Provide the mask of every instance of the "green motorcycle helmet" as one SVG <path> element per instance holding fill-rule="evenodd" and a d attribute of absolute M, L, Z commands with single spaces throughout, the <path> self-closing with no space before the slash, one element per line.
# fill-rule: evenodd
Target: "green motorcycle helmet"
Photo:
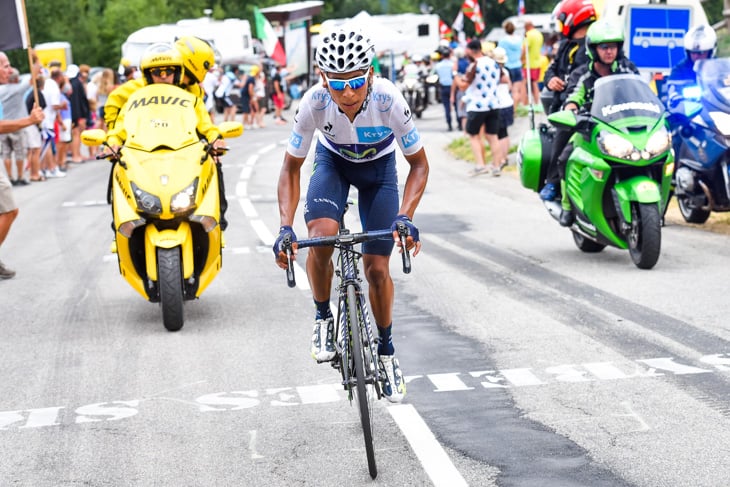
<path fill-rule="evenodd" d="M 621 56 L 624 40 L 624 36 L 623 29 L 605 20 L 600 19 L 589 26 L 586 35 L 586 50 L 592 67 L 594 62 L 600 61 L 597 50 L 597 46 L 602 43 L 615 42 L 618 44 L 618 50 L 617 61 Z M 615 60 L 611 67 L 611 71 L 615 71 L 617 64 Z"/>

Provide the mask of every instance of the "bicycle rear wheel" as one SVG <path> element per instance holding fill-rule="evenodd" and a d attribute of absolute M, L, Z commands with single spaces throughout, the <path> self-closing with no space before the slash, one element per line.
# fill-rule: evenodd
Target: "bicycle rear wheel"
<path fill-rule="evenodd" d="M 356 384 L 355 392 L 357 397 L 361 422 L 364 438 L 369 471 L 371 478 L 375 479 L 377 475 L 377 469 L 374 450 L 372 424 L 372 402 L 373 394 L 368 390 L 373 385 L 367 383 L 367 378 L 370 371 L 366 369 L 363 341 L 364 324 L 360 322 L 361 316 L 358 312 L 358 299 L 355 286 L 351 284 L 347 286 L 348 313 L 351 333 L 352 353 L 352 360 L 354 364 Z"/>

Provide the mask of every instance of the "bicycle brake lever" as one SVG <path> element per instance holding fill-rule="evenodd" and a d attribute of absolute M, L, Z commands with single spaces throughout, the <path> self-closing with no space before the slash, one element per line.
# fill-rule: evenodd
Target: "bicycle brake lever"
<path fill-rule="evenodd" d="M 288 287 L 292 288 L 296 286 L 295 274 L 293 265 L 292 260 L 292 247 L 291 236 L 287 234 L 282 241 L 284 250 L 286 255 L 287 263 L 286 274 Z"/>
<path fill-rule="evenodd" d="M 408 230 L 405 224 L 399 221 L 396 226 L 400 241 L 401 245 L 402 253 L 401 251 L 403 271 L 405 274 L 409 274 L 411 271 L 411 266 L 409 250 L 407 248 L 407 241 Z"/>

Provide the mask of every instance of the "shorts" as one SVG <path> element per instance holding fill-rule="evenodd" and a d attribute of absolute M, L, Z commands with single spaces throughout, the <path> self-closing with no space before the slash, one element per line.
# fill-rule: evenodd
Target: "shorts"
<path fill-rule="evenodd" d="M 65 143 L 69 143 L 72 139 L 71 124 L 71 120 L 67 120 L 62 121 L 64 122 L 59 126 L 60 131 L 59 132 L 59 141 Z"/>
<path fill-rule="evenodd" d="M 509 73 L 511 81 L 514 83 L 514 82 L 518 82 L 523 80 L 523 72 L 522 68 L 508 68 Z"/>
<path fill-rule="evenodd" d="M 15 132 L 2 134 L 0 136 L 0 155 L 3 160 L 10 160 L 14 154 L 16 160 L 24 160 L 27 156 L 27 144 L 26 131 L 22 129 Z"/>
<path fill-rule="evenodd" d="M 249 96 L 245 96 L 247 97 L 241 97 L 240 103 L 240 107 L 243 114 L 247 114 L 251 113 L 251 101 Z"/>
<path fill-rule="evenodd" d="M 468 135 L 478 135 L 482 126 L 484 126 L 486 134 L 494 135 L 498 134 L 500 122 L 499 109 L 493 109 L 491 110 L 478 112 L 474 111 L 467 112 L 467 117 L 465 129 Z"/>
<path fill-rule="evenodd" d="M 7 213 L 16 210 L 17 206 L 13 196 L 12 185 L 10 181 L 3 171 L 0 171 L 0 214 Z"/>
<path fill-rule="evenodd" d="M 531 81 L 536 82 L 539 80 L 540 76 L 540 68 L 531 68 L 530 71 L 530 77 Z M 524 77 L 524 79 L 527 79 L 527 70 L 523 68 L 522 73 Z"/>
<path fill-rule="evenodd" d="M 351 185 L 358 189 L 358 208 L 363 231 L 389 229 L 397 215 L 399 204 L 395 151 L 376 159 L 361 163 L 352 163 L 328 149 L 318 142 L 316 147 L 313 172 L 311 176 L 307 193 L 304 215 L 307 222 L 320 218 L 328 218 L 339 222 L 344 211 Z M 362 243 L 362 253 L 367 254 L 390 256 L 394 243 L 391 238 Z"/>
<path fill-rule="evenodd" d="M 40 149 L 42 144 L 41 137 L 41 133 L 39 127 L 32 125 L 25 128 L 27 148 L 28 150 L 33 149 Z"/>
<path fill-rule="evenodd" d="M 514 110 L 513 105 L 509 107 L 499 109 L 500 127 L 498 131 L 498 139 L 503 139 L 508 137 L 508 127 L 514 124 Z"/>
<path fill-rule="evenodd" d="M 283 94 L 273 93 L 272 95 L 272 99 L 276 108 L 279 109 L 283 109 L 284 105 L 284 96 Z"/>

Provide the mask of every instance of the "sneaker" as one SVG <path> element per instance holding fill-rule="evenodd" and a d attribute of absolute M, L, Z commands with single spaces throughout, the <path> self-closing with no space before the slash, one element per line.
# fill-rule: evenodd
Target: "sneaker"
<path fill-rule="evenodd" d="M 545 201 L 552 201 L 556 199 L 557 195 L 557 189 L 555 183 L 547 183 L 542 189 L 539 193 L 540 198 Z"/>
<path fill-rule="evenodd" d="M 317 319 L 315 322 L 311 344 L 311 351 L 312 357 L 320 363 L 330 361 L 335 357 L 334 336 L 334 318 L 330 317 L 326 319 Z"/>
<path fill-rule="evenodd" d="M 9 279 L 13 278 L 16 274 L 16 272 L 15 271 L 8 268 L 0 261 L 0 279 Z"/>
<path fill-rule="evenodd" d="M 560 226 L 568 227 L 572 226 L 574 222 L 574 215 L 572 210 L 568 209 L 562 209 L 559 219 Z"/>
<path fill-rule="evenodd" d="M 57 167 L 55 169 L 46 171 L 46 174 L 45 174 L 47 178 L 62 178 L 66 177 L 66 173 L 62 171 Z"/>
<path fill-rule="evenodd" d="M 403 399 L 406 393 L 406 385 L 397 359 L 392 355 L 381 355 L 380 359 L 382 370 L 385 375 L 385 381 L 383 385 L 383 394 L 391 403 L 400 403 Z"/>

